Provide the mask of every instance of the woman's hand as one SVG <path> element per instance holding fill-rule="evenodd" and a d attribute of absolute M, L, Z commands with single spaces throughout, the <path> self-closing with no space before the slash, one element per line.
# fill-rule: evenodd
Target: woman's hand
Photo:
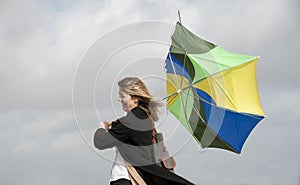
<path fill-rule="evenodd" d="M 98 123 L 98 128 L 102 128 L 106 130 L 107 131 L 109 129 L 108 124 L 108 122 L 104 121 L 100 121 L 102 122 Z"/>

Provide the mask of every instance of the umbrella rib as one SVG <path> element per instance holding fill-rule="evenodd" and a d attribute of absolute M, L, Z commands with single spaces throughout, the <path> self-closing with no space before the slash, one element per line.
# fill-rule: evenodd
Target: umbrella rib
<path fill-rule="evenodd" d="M 181 75 L 180 88 L 181 90 L 182 86 L 183 79 L 184 75 L 183 77 L 184 73 L 184 69 L 186 61 L 186 53 L 185 51 L 183 65 Z"/>
<path fill-rule="evenodd" d="M 191 84 L 181 89 L 181 91 L 177 91 L 173 93 L 168 95 L 161 100 L 163 100 L 174 95 L 179 94 L 185 90 L 191 87 L 192 87 L 193 84 Z"/>
<path fill-rule="evenodd" d="M 177 93 L 178 92 L 174 93 L 170 96 L 169 96 L 165 98 L 161 100 L 163 100 L 167 98 L 169 98 L 168 101 L 171 102 L 177 97 L 175 96 Z"/>
<path fill-rule="evenodd" d="M 186 109 L 187 107 L 188 102 L 188 98 L 190 90 L 189 88 L 187 93 L 186 97 L 187 95 L 186 100 L 184 103 L 182 99 L 183 108 L 185 108 L 183 110 L 188 110 Z M 186 119 L 187 120 L 188 120 L 187 117 L 187 112 L 185 111 L 184 112 Z"/>
<path fill-rule="evenodd" d="M 233 67 L 235 66 L 230 66 L 225 64 L 219 63 L 215 61 L 205 58 L 200 57 L 196 57 L 198 58 L 205 61 L 217 64 L 218 65 L 220 65 L 226 67 Z M 193 57 L 192 54 L 191 57 Z"/>
<path fill-rule="evenodd" d="M 208 122 L 204 121 L 199 110 L 198 111 L 197 107 L 195 107 L 194 103 L 192 106 L 193 110 L 195 110 L 195 112 L 201 120 L 205 123 L 206 123 Z M 222 140 L 223 144 L 225 144 L 227 147 L 232 148 L 232 146 L 226 142 L 221 138 L 218 139 Z M 203 147 L 201 141 L 200 141 L 196 138 L 199 142 L 199 143 L 203 149 Z M 195 96 L 195 98 L 197 98 L 200 96 Z M 213 132 L 217 135 L 217 134 L 214 130 Z M 199 98 L 200 100 L 202 99 L 200 98 Z M 205 146 L 204 148 L 206 148 Z"/>
<path fill-rule="evenodd" d="M 204 102 L 213 106 L 228 110 L 229 111 L 241 114 L 245 116 L 251 117 L 255 119 L 261 119 L 256 117 L 256 116 L 260 116 L 262 115 L 248 113 L 240 112 L 235 111 L 224 107 L 217 106 L 217 105 L 210 102 L 204 99 L 199 96 L 196 96 L 194 97 Z M 184 91 L 180 92 L 183 93 L 184 93 Z"/>
<path fill-rule="evenodd" d="M 189 123 L 189 119 L 187 118 L 187 114 L 185 104 L 184 106 L 183 98 L 180 98 L 183 108 L 182 110 L 183 114 L 184 112 L 185 120 Z M 187 125 L 192 132 L 192 130 L 190 124 L 188 124 Z M 185 99 L 187 100 L 187 98 Z M 186 102 L 187 105 L 187 101 Z"/>
<path fill-rule="evenodd" d="M 174 63 L 171 56 L 171 54 L 169 51 L 169 56 L 172 68 L 176 76 L 177 83 L 177 85 L 179 80 L 177 78 L 178 75 L 176 70 L 175 69 Z M 176 84 L 176 83 L 173 79 L 172 77 L 171 79 L 174 84 Z"/>
<path fill-rule="evenodd" d="M 200 109 L 199 111 L 198 109 L 193 103 L 192 106 L 193 109 L 197 114 L 203 122 L 205 122 L 200 113 Z M 163 100 L 170 97 L 173 98 L 168 101 L 172 101 L 175 98 L 177 97 L 175 95 L 180 93 L 177 92 L 174 93 L 162 99 Z M 187 104 L 192 105 L 188 102 L 188 98 L 186 98 L 186 102 L 184 107 L 184 103 L 181 97 L 181 101 L 184 109 L 182 110 L 186 110 Z M 187 96 L 190 96 L 189 93 L 190 95 L 189 91 L 190 93 L 191 89 L 191 88 L 188 89 L 188 93 L 184 92 L 185 91 L 180 92 L 183 94 L 187 94 Z M 198 97 L 200 96 L 195 96 L 192 98 L 195 98 L 199 100 L 203 100 L 202 99 Z M 188 122 L 186 112 L 183 113 L 185 113 L 185 117 Z M 187 89 L 186 87 L 185 89 Z M 171 97 L 172 96 L 174 97 Z"/>
<path fill-rule="evenodd" d="M 200 109 L 199 111 L 197 107 L 195 107 L 195 104 L 192 104 L 192 107 L 200 118 L 201 118 L 202 121 L 205 122 L 200 113 Z M 194 96 L 193 98 L 198 98 L 196 99 L 201 100 L 201 99 L 197 97 L 199 96 Z M 186 96 L 190 96 L 188 92 L 188 94 L 184 92 L 182 92 L 188 95 Z M 191 89 L 191 88 L 189 88 L 188 90 L 190 93 Z M 187 104 L 190 102 L 186 101 L 186 105 Z M 187 100 L 189 99 L 187 98 L 186 98 Z"/>
<path fill-rule="evenodd" d="M 192 85 L 193 85 L 202 81 L 206 79 L 211 76 L 217 75 L 219 73 L 226 73 L 228 69 L 229 70 L 233 68 L 240 67 L 238 66 L 246 65 L 250 62 L 254 60 L 250 60 L 246 62 L 235 66 L 226 66 L 228 67 L 232 67 L 230 68 L 221 70 L 211 74 L 210 75 L 196 81 L 191 84 Z"/>
<path fill-rule="evenodd" d="M 218 84 L 219 87 L 228 99 L 234 108 L 237 110 L 237 107 L 234 102 L 232 98 L 228 95 L 227 95 L 226 91 L 222 86 L 220 83 L 220 81 L 219 83 L 216 79 L 215 81 L 217 86 Z"/>
<path fill-rule="evenodd" d="M 179 94 L 185 90 L 193 86 L 192 85 L 192 84 L 189 85 L 183 88 L 179 91 L 177 91 L 168 95 L 161 99 L 163 100 L 168 98 L 177 94 Z"/>

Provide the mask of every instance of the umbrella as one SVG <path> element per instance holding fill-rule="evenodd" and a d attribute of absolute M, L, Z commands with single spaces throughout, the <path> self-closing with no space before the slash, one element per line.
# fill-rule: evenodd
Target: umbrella
<path fill-rule="evenodd" d="M 182 25 L 181 22 L 177 22 L 172 38 L 172 43 L 165 61 L 167 101 L 167 108 L 185 127 L 192 135 L 199 144 L 204 148 L 210 147 L 223 149 L 237 153 L 241 153 L 242 148 L 248 136 L 255 126 L 265 117 L 262 109 L 258 92 L 256 77 L 256 65 L 259 57 L 238 54 L 227 51 L 216 45 L 198 37 Z"/>

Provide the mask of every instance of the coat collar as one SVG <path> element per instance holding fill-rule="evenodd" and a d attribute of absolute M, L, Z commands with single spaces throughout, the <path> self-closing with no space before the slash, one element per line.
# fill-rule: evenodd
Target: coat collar
<path fill-rule="evenodd" d="M 133 115 L 140 119 L 144 119 L 148 118 L 148 117 L 147 113 L 140 107 L 138 106 L 134 108 L 128 113 L 130 113 L 131 112 Z"/>

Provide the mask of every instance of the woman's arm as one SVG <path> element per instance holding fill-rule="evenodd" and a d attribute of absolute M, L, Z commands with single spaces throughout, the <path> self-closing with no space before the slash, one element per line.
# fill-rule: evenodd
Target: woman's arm
<path fill-rule="evenodd" d="M 94 137 L 94 144 L 97 149 L 102 150 L 109 148 L 111 148 L 125 142 L 130 136 L 130 129 L 122 124 L 118 119 L 115 123 L 114 121 L 110 130 L 109 128 L 108 133 L 104 128 L 100 128 L 95 132 Z"/>

